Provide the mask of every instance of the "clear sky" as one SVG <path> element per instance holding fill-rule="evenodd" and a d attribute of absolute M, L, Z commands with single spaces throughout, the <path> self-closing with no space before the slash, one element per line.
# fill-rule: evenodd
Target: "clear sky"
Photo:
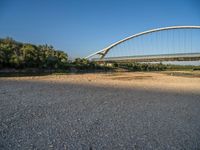
<path fill-rule="evenodd" d="M 131 35 L 135 33 L 154 28 L 177 25 L 200 25 L 200 0 L 0 0 L 0 37 L 3 38 L 8 36 L 13 38 L 18 41 L 34 43 L 35 44 L 45 44 L 45 43 L 53 45 L 57 49 L 64 50 L 72 57 L 82 57 L 101 49 L 116 41 Z"/>

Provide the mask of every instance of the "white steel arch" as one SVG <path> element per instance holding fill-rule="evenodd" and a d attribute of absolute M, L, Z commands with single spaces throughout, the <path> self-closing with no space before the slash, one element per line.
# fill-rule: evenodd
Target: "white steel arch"
<path fill-rule="evenodd" d="M 153 29 L 138 33 L 131 36 L 125 38 L 116 42 L 105 48 L 90 55 L 84 58 L 88 59 L 96 55 L 101 55 L 101 59 L 105 57 L 105 56 L 109 51 L 109 50 L 118 45 L 121 43 L 122 43 L 129 40 L 137 37 L 140 36 L 151 33 L 156 32 L 167 30 L 178 29 L 200 29 L 200 26 L 169 26 L 171 27 L 166 27 Z"/>

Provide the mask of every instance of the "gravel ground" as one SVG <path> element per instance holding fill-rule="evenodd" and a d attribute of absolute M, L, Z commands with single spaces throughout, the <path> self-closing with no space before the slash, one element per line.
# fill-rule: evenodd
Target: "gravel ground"
<path fill-rule="evenodd" d="M 130 81 L 126 81 L 106 80 L 104 84 L 97 86 L 97 77 L 94 82 L 90 78 L 82 84 L 78 84 L 73 81 L 68 81 L 72 76 L 41 77 L 35 78 L 0 78 L 0 149 L 66 149 L 73 150 L 78 149 L 82 150 L 111 149 L 171 149 L 200 149 L 200 92 L 185 92 L 185 90 L 160 90 L 142 87 L 125 87 L 124 84 L 139 82 L 142 78 Z M 77 77 L 82 82 L 85 78 L 80 77 Z M 66 79 L 65 83 L 59 78 Z M 191 83 L 192 77 L 187 81 Z M 148 81 L 150 74 L 143 76 L 148 77 Z M 199 78 L 196 82 L 199 86 Z M 188 80 L 183 78 L 184 83 Z M 163 83 L 158 85 L 166 86 Z M 119 85 L 123 82 L 123 86 Z M 107 82 L 108 86 L 104 86 Z"/>

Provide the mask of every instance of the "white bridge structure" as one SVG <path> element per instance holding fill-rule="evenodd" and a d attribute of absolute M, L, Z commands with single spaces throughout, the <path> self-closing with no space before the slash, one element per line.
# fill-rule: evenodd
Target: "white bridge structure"
<path fill-rule="evenodd" d="M 125 38 L 114 43 L 101 50 L 97 51 L 85 58 L 94 61 L 107 61 L 111 62 L 118 61 L 144 61 L 142 62 L 149 61 L 170 61 L 175 60 L 179 61 L 196 60 L 200 60 L 200 26 L 170 26 L 172 27 L 167 27 L 154 29 L 138 33 Z"/>

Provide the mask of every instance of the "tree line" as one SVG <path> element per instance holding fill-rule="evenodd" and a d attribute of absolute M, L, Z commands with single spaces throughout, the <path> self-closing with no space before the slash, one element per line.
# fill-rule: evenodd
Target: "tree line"
<path fill-rule="evenodd" d="M 26 43 L 17 42 L 11 38 L 3 38 L 5 39 L 0 39 L 0 68 L 13 68 L 17 69 L 30 68 L 48 68 L 46 69 L 52 68 L 57 69 L 55 68 L 60 68 L 64 69 L 67 65 L 68 59 L 68 55 L 62 51 L 54 49 L 54 47 L 50 45 L 44 44 L 46 45 L 37 45 Z"/>
<path fill-rule="evenodd" d="M 165 65 L 161 63 L 140 63 L 134 62 L 132 63 L 114 63 L 114 66 L 117 68 L 123 68 L 128 70 L 129 71 L 163 71 L 168 69 L 168 65 Z"/>
<path fill-rule="evenodd" d="M 7 37 L 8 38 L 0 39 L 0 69 L 6 68 L 7 69 L 12 68 L 21 70 L 22 69 L 36 69 L 41 71 L 50 70 L 68 71 L 72 70 L 81 71 L 106 70 L 110 69 L 109 67 L 100 65 L 98 63 L 87 60 L 88 59 L 77 58 L 71 62 L 68 58 L 68 54 L 60 50 L 56 50 L 53 46 L 45 44 L 46 45 L 37 45 L 28 43 L 24 43 L 16 41 L 11 38 Z"/>

